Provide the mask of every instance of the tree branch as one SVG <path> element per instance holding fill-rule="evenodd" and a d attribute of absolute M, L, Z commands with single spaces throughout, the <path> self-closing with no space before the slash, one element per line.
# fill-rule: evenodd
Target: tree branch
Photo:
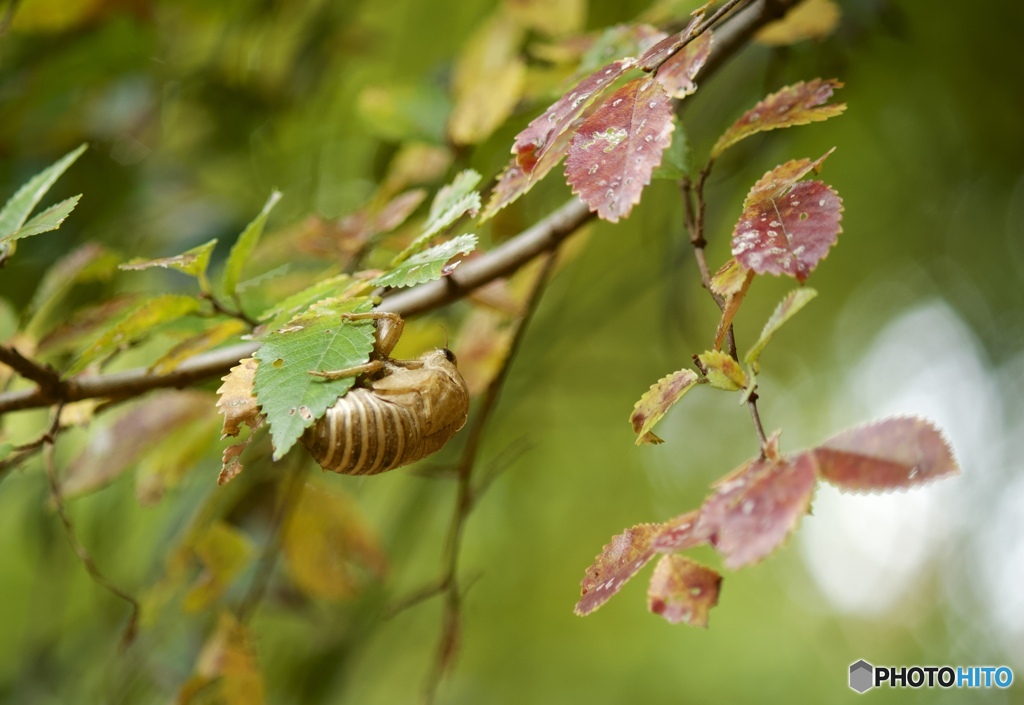
<path fill-rule="evenodd" d="M 575 198 L 539 222 L 482 256 L 465 263 L 449 277 L 395 293 L 386 297 L 380 308 L 407 316 L 435 309 L 459 299 L 495 279 L 510 275 L 539 255 L 548 252 L 594 217 L 585 204 Z M 79 377 L 64 381 L 63 392 L 56 396 L 39 388 L 0 394 L 0 413 L 48 406 L 58 402 L 71 402 L 89 398 L 122 398 L 135 396 L 157 388 L 182 388 L 224 374 L 242 358 L 251 356 L 258 347 L 258 343 L 244 343 L 194 356 L 169 374 L 157 374 L 144 367 L 110 374 Z M 758 0 L 730 15 L 715 31 L 716 42 L 702 73 L 705 80 L 741 49 L 761 26 L 780 16 L 793 4 L 793 0 Z"/>

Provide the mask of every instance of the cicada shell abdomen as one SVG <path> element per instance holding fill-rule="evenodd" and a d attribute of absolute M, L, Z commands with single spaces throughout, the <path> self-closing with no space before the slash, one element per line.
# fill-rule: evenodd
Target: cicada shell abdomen
<path fill-rule="evenodd" d="M 416 461 L 440 449 L 467 421 L 469 402 L 468 388 L 456 366 L 454 356 L 449 350 L 435 350 L 414 361 L 388 361 L 385 365 L 385 374 L 367 387 L 354 387 L 338 400 L 302 437 L 302 441 L 324 469 L 344 474 L 357 475 L 378 474 Z"/>

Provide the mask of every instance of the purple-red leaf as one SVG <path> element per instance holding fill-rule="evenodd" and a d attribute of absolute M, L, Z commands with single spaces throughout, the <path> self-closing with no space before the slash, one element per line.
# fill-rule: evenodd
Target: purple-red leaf
<path fill-rule="evenodd" d="M 641 192 L 650 181 L 653 170 L 660 164 L 663 152 L 670 145 L 673 128 L 671 98 L 654 78 L 646 77 L 631 81 L 605 100 L 579 128 L 572 140 L 566 166 L 566 177 L 574 192 L 603 219 L 613 222 L 628 215 L 634 205 L 639 202 Z"/>
<path fill-rule="evenodd" d="M 818 262 L 825 257 L 841 231 L 842 201 L 832 188 L 820 181 L 798 182 L 784 194 L 751 201 L 750 195 L 741 216 L 736 225 L 732 239 L 732 253 L 743 266 L 759 274 L 787 275 L 805 281 Z"/>
<path fill-rule="evenodd" d="M 633 59 L 623 59 L 608 64 L 581 81 L 576 87 L 564 95 L 516 136 L 512 152 L 516 155 L 517 162 L 524 172 L 532 175 L 534 180 L 541 179 L 560 159 L 568 141 L 560 139 L 569 129 L 572 124 L 583 112 L 595 95 L 613 83 L 623 72 L 634 64 Z"/>
<path fill-rule="evenodd" d="M 690 389 L 700 381 L 698 375 L 691 370 L 684 369 L 666 376 L 653 385 L 649 389 L 635 405 L 630 420 L 634 431 L 638 436 L 635 444 L 655 444 L 664 442 L 650 431 L 670 408 Z"/>
<path fill-rule="evenodd" d="M 768 556 L 781 545 L 795 528 L 800 519 L 808 510 L 816 479 L 814 458 L 805 453 L 792 458 L 780 458 L 776 460 L 751 460 L 716 484 L 716 492 L 706 500 L 701 509 L 697 532 L 706 536 L 725 559 L 725 565 L 732 569 L 755 563 Z"/>
<path fill-rule="evenodd" d="M 682 555 L 666 555 L 661 558 L 651 579 L 648 592 L 648 604 L 650 611 L 661 616 L 672 624 L 685 623 L 692 626 L 707 627 L 709 610 L 717 604 L 722 577 L 715 571 Z"/>
<path fill-rule="evenodd" d="M 663 524 L 651 543 L 652 548 L 657 552 L 664 553 L 683 550 L 707 543 L 707 538 L 700 535 L 697 531 L 699 512 L 695 510 L 675 518 Z"/>
<path fill-rule="evenodd" d="M 581 583 L 581 598 L 574 610 L 577 615 L 583 616 L 590 613 L 602 605 L 613 595 L 656 554 L 651 544 L 663 527 L 661 524 L 641 524 L 625 530 L 622 534 L 616 535 L 596 558 L 594 563 L 588 568 Z"/>
<path fill-rule="evenodd" d="M 721 136 L 712 149 L 711 158 L 716 158 L 728 148 L 745 138 L 759 132 L 822 121 L 842 113 L 845 109 L 845 104 L 822 105 L 832 96 L 834 89 L 842 87 L 842 83 L 835 79 L 815 79 L 807 82 L 798 82 L 766 97 L 740 118 Z"/>
<path fill-rule="evenodd" d="M 481 222 L 488 220 L 505 207 L 513 202 L 532 187 L 531 177 L 519 166 L 514 156 L 498 178 L 497 183 L 493 189 L 489 200 L 480 217 Z"/>
<path fill-rule="evenodd" d="M 668 94 L 674 98 L 681 99 L 695 92 L 697 87 L 693 80 L 706 62 L 710 55 L 712 43 L 712 33 L 708 31 L 696 38 L 664 63 L 657 71 L 656 77 Z"/>
<path fill-rule="evenodd" d="M 941 477 L 959 472 L 959 467 L 948 443 L 939 429 L 928 420 L 915 417 L 896 417 L 848 430 L 837 435 L 806 453 L 815 456 L 822 478 L 845 490 L 864 492 L 908 488 Z"/>

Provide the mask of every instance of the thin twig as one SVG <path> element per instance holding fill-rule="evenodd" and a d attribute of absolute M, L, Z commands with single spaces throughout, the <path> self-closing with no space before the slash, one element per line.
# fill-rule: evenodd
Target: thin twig
<path fill-rule="evenodd" d="M 56 438 L 59 432 L 59 422 L 62 405 L 56 405 L 50 429 L 44 438 L 43 445 L 44 463 L 49 484 L 51 498 L 63 525 L 64 530 L 72 549 L 93 581 L 127 603 L 131 606 L 131 615 L 122 635 L 120 646 L 123 649 L 130 645 L 134 639 L 137 631 L 140 608 L 138 601 L 131 595 L 115 585 L 99 570 L 90 554 L 78 539 L 64 503 L 56 470 L 55 455 Z"/>
<path fill-rule="evenodd" d="M 458 577 L 458 564 L 464 527 L 478 496 L 473 490 L 472 475 L 485 430 L 496 406 L 513 361 L 530 323 L 537 309 L 555 263 L 557 251 L 549 254 L 543 268 L 535 280 L 524 311 L 500 368 L 486 389 L 458 465 L 458 487 L 456 503 L 446 542 L 443 577 L 437 583 L 444 588 L 445 599 L 441 636 L 434 665 L 427 677 L 424 692 L 425 703 L 433 703 L 441 680 L 452 664 L 456 654 L 460 630 L 462 594 Z"/>
<path fill-rule="evenodd" d="M 42 392 L 59 400 L 64 387 L 59 375 L 55 370 L 28 358 L 23 355 L 13 346 L 0 345 L 0 363 L 7 365 L 22 377 L 37 384 Z"/>

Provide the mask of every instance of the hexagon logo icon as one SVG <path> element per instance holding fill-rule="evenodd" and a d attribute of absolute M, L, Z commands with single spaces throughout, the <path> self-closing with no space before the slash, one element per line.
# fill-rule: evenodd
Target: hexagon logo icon
<path fill-rule="evenodd" d="M 862 694 L 873 687 L 873 666 L 864 660 L 860 660 L 850 665 L 849 674 L 849 687 L 855 691 Z"/>

